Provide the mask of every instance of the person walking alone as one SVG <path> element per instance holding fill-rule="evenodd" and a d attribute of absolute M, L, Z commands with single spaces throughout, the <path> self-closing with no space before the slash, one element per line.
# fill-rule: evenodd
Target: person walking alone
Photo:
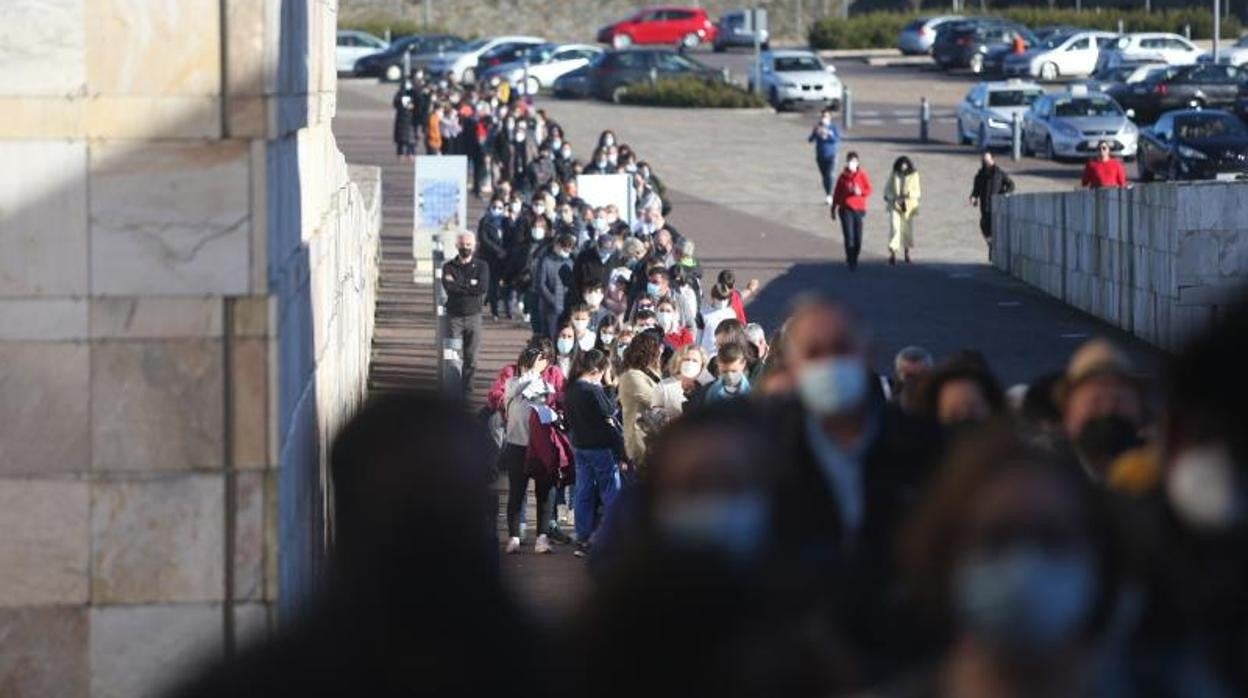
<path fill-rule="evenodd" d="M 996 165 L 992 153 L 985 150 L 981 157 L 981 167 L 974 177 L 970 200 L 970 205 L 980 208 L 980 226 L 981 232 L 989 248 L 989 258 L 991 261 L 992 225 L 992 202 L 995 195 L 1012 193 L 1016 185 L 1005 171 Z"/>
<path fill-rule="evenodd" d="M 908 156 L 900 156 L 894 163 L 892 172 L 885 186 L 884 199 L 889 208 L 890 241 L 889 246 L 889 265 L 896 264 L 896 253 L 903 252 L 906 264 L 911 262 L 910 250 L 914 245 L 914 218 L 918 211 L 921 192 L 920 176 Z"/>
<path fill-rule="evenodd" d="M 1126 174 L 1121 161 L 1113 157 L 1109 143 L 1102 139 L 1097 146 L 1097 156 L 1087 162 L 1082 175 L 1081 186 L 1094 189 L 1106 187 L 1113 188 L 1121 188 L 1126 186 Z"/>
<path fill-rule="evenodd" d="M 840 134 L 832 119 L 832 109 L 824 108 L 821 113 L 820 121 L 814 126 L 808 138 L 808 142 L 813 142 L 815 146 L 815 157 L 825 195 L 825 203 L 830 206 L 833 202 L 833 185 L 835 180 L 834 171 L 837 152 L 840 141 Z"/>
<path fill-rule="evenodd" d="M 856 270 L 862 243 L 863 220 L 866 214 L 867 202 L 872 190 L 868 176 L 861 168 L 858 154 L 852 151 L 847 154 L 845 167 L 836 181 L 831 208 L 832 218 L 839 218 L 841 224 L 847 263 L 851 271 Z"/>
<path fill-rule="evenodd" d="M 487 263 L 475 257 L 476 237 L 471 231 L 461 231 L 456 238 L 457 256 L 444 264 L 442 271 L 442 282 L 447 295 L 445 306 L 451 339 L 462 339 L 462 392 L 465 397 L 470 395 L 481 336 L 481 317 L 484 299 L 490 284 L 490 272 Z"/>

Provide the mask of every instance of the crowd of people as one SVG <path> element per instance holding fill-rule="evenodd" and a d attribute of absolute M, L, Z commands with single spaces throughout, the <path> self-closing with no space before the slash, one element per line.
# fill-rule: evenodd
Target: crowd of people
<path fill-rule="evenodd" d="M 1007 698 L 1017 696 L 1223 696 L 1248 692 L 1248 387 L 1236 361 L 1248 351 L 1248 298 L 1150 377 L 1113 341 L 1093 338 L 1072 354 L 1064 370 L 1006 388 L 993 371 L 991 357 L 969 348 L 940 358 L 919 344 L 903 347 L 885 371 L 872 366 L 871 328 L 836 298 L 799 297 L 774 334 L 748 319 L 746 303 L 759 284 L 739 284 L 733 269 L 702 270 L 692 241 L 671 226 L 662 185 L 638 154 L 606 130 L 585 163 L 573 157 L 561 127 L 545 114 L 492 92 L 423 85 L 435 107 L 470 104 L 491 138 L 535 155 L 523 161 L 480 161 L 490 208 L 443 270 L 448 312 L 462 333 L 480 330 L 473 313 L 527 322 L 533 337 L 494 379 L 485 399 L 489 427 L 440 397 L 376 397 L 338 436 L 331 456 L 337 526 L 331 584 L 319 606 L 271 643 L 201 678 L 179 695 L 267 695 L 299 690 L 346 695 L 596 695 L 836 696 Z M 531 549 L 544 556 L 563 548 L 585 558 L 594 588 L 571 619 L 555 628 L 535 624 L 511 601 L 501 582 L 490 484 L 501 469 L 508 481 L 505 554 L 525 554 L 525 501 L 531 481 L 537 502 Z M 637 192 L 632 211 L 590 206 L 577 197 L 576 173 L 630 172 Z M 906 217 L 918 209 L 915 165 L 902 157 L 885 187 L 898 251 L 908 260 Z M 834 213 L 852 229 L 856 202 L 871 186 L 848 154 L 845 171 L 827 187 Z M 972 194 L 981 208 L 1012 184 L 987 155 Z M 466 341 L 465 386 L 472 385 L 474 342 Z"/>

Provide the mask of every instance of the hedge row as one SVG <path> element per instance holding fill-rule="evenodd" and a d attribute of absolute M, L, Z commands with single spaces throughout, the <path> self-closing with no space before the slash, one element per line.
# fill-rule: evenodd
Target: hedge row
<path fill-rule="evenodd" d="M 403 19 L 397 19 L 392 16 L 382 15 L 356 17 L 339 22 L 338 29 L 364 31 L 384 39 L 388 28 L 391 35 L 391 40 L 404 36 L 414 34 L 445 34 L 450 33 L 443 28 L 435 26 L 426 26 L 419 22 Z"/>
<path fill-rule="evenodd" d="M 735 85 L 716 81 L 705 81 L 694 77 L 658 80 L 653 86 L 648 83 L 630 85 L 620 98 L 621 103 L 628 104 L 671 107 L 722 108 L 759 108 L 767 105 L 762 98 Z"/>
<path fill-rule="evenodd" d="M 1023 8 L 1007 8 L 993 14 L 1034 28 L 1049 25 L 1065 25 L 1112 31 L 1117 31 L 1119 19 L 1123 21 L 1124 31 L 1162 31 L 1183 34 L 1185 26 L 1190 25 L 1192 39 L 1210 38 L 1212 34 L 1212 13 L 1206 9 L 1165 10 L 1148 13 L 1141 10 L 1078 11 L 1067 9 Z M 917 16 L 912 14 L 892 12 L 870 12 L 845 19 L 826 17 L 812 24 L 808 33 L 808 42 L 815 49 L 858 49 L 895 47 L 900 30 Z M 1222 36 L 1238 36 L 1242 28 L 1236 17 L 1228 17 L 1222 23 Z"/>

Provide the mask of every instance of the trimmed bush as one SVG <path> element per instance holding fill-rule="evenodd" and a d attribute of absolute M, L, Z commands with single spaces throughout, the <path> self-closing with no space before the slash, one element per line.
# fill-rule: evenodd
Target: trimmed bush
<path fill-rule="evenodd" d="M 425 26 L 419 22 L 405 19 L 397 19 L 392 16 L 382 15 L 366 15 L 339 22 L 338 29 L 364 31 L 384 39 L 387 28 L 391 34 L 391 40 L 413 34 L 444 34 L 451 33 L 438 26 Z"/>
<path fill-rule="evenodd" d="M 1183 34 L 1185 26 L 1190 25 L 1192 39 L 1206 39 L 1212 36 L 1212 12 L 1202 8 L 1157 11 L 1149 13 L 1139 10 L 1084 10 L 1033 8 L 1005 8 L 992 14 L 1035 28 L 1048 25 L 1067 25 L 1117 32 L 1120 18 L 1127 32 L 1152 31 Z M 899 31 L 918 15 L 893 12 L 869 12 L 844 19 L 828 17 L 816 21 L 809 29 L 808 40 L 813 49 L 894 48 Z M 1222 22 L 1223 37 L 1237 37 L 1242 29 L 1239 20 L 1232 16 Z"/>
<path fill-rule="evenodd" d="M 620 98 L 621 103 L 654 106 L 696 108 L 760 108 L 766 106 L 765 100 L 733 84 L 688 77 L 686 78 L 660 79 L 653 87 L 647 82 L 630 85 Z"/>

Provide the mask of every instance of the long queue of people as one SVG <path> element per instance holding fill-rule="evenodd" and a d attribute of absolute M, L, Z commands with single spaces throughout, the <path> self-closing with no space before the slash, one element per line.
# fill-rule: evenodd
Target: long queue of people
<path fill-rule="evenodd" d="M 356 695 L 635 695 L 968 697 L 1055 696 L 1221 696 L 1248 693 L 1248 384 L 1237 362 L 1248 350 L 1248 298 L 1150 378 L 1113 342 L 1095 338 L 1072 354 L 1065 369 L 1007 389 L 995 378 L 990 357 L 970 349 L 939 358 L 918 344 L 901 348 L 887 370 L 875 371 L 870 327 L 836 298 L 799 297 L 771 335 L 745 317 L 756 282 L 739 285 L 731 269 L 704 276 L 690 240 L 672 228 L 649 172 L 643 178 L 631 228 L 619 211 L 576 207 L 574 179 L 556 181 L 564 199 L 489 176 L 495 197 L 476 234 L 464 233 L 447 277 L 449 302 L 526 316 L 535 336 L 494 379 L 486 399 L 492 429 L 464 415 L 461 405 L 425 395 L 373 399 L 338 436 L 331 456 L 336 528 L 331 581 L 321 603 L 271 643 L 201 678 L 179 696 L 295 693 Z M 535 623 L 509 598 L 500 573 L 491 484 L 500 466 L 509 476 L 506 553 L 524 554 L 524 500 L 531 481 L 538 501 L 532 550 L 547 555 L 563 544 L 586 558 L 593 587 L 571 618 L 554 628 Z M 504 255 L 477 259 L 497 230 Z M 597 148 L 625 150 L 608 130 Z M 572 536 L 562 532 L 560 506 L 573 522 Z"/>

